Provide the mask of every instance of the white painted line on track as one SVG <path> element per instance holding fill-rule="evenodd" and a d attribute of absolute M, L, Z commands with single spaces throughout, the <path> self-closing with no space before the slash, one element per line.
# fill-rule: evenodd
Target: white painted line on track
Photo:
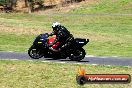
<path fill-rule="evenodd" d="M 129 68 L 132 66 L 123 66 Z"/>
<path fill-rule="evenodd" d="M 112 65 L 105 65 L 110 67 Z"/>
<path fill-rule="evenodd" d="M 40 61 L 43 62 L 52 62 L 50 61 Z"/>
<path fill-rule="evenodd" d="M 91 64 L 94 65 L 99 65 L 97 64 Z"/>
<path fill-rule="evenodd" d="M 108 58 L 112 57 L 119 58 L 119 56 L 100 56 L 88 55 L 84 56 L 87 57 L 93 57 L 104 58 Z"/>
<path fill-rule="evenodd" d="M 26 61 L 31 61 L 32 62 L 34 60 L 28 60 Z"/>
<path fill-rule="evenodd" d="M 61 63 L 65 64 L 67 62 L 55 62 L 57 63 Z"/>
<path fill-rule="evenodd" d="M 15 52 L 13 51 L 7 51 L 10 52 Z"/>
<path fill-rule="evenodd" d="M 91 55 L 87 55 L 84 57 L 95 57 L 97 56 Z"/>
<path fill-rule="evenodd" d="M 0 59 L 1 60 L 13 60 L 11 61 L 15 60 L 13 61 L 18 60 L 20 59 L 18 59 Z"/>
<path fill-rule="evenodd" d="M 109 58 L 105 56 L 100 56 L 102 57 L 98 57 L 101 58 Z"/>
<path fill-rule="evenodd" d="M 56 62 L 50 61 L 40 61 L 46 63 L 47 62 L 48 63 L 53 62 L 54 63 L 67 64 L 74 64 L 81 65 L 85 63 L 77 63 L 79 62 L 75 63 L 77 62 L 73 63 L 62 62 L 58 62 L 54 61 Z M 15 61 L 19 60 L 20 62 L 20 59 L 0 59 L 3 60 L 10 60 Z M 91 64 L 89 62 L 89 65 L 91 65 L 95 66 L 100 65 L 101 64 Z M 103 64 L 105 65 L 102 64 L 101 65 L 106 66 L 110 66 L 108 67 L 113 66 L 115 65 L 107 65 Z M 36 60 L 25 60 L 27 61 L 31 61 L 32 62 Z M 132 66 L 123 66 L 128 68 Z"/>
<path fill-rule="evenodd" d="M 10 59 L 13 60 L 20 60 L 18 59 Z"/>
<path fill-rule="evenodd" d="M 74 63 L 77 64 L 83 64 L 81 63 Z"/>
<path fill-rule="evenodd" d="M 117 56 L 110 56 L 113 57 L 119 57 Z"/>

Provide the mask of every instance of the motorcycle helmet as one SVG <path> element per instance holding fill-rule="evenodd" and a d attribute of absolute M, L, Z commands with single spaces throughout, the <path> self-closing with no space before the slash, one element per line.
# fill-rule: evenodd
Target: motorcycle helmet
<path fill-rule="evenodd" d="M 58 22 L 54 22 L 52 25 L 53 31 L 57 32 L 58 30 L 59 32 L 59 27 L 62 25 Z"/>

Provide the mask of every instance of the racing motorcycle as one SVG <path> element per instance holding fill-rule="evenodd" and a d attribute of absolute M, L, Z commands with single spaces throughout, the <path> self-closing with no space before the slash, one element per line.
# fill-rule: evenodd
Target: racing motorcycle
<path fill-rule="evenodd" d="M 79 61 L 83 59 L 84 59 L 84 58 L 86 54 L 85 49 L 84 51 L 83 46 L 87 44 L 89 41 L 89 39 L 75 38 L 67 49 L 64 50 L 59 52 L 55 52 L 49 49 L 48 44 L 49 44 L 53 43 L 56 38 L 56 36 L 49 37 L 48 34 L 49 33 L 44 33 L 46 34 L 41 34 L 36 37 L 34 41 L 32 46 L 29 48 L 28 53 L 31 58 L 36 59 L 43 58 L 41 57 L 47 58 L 60 59 L 64 59 L 68 58 L 73 61 Z M 54 49 L 58 48 L 57 47 L 60 43 L 61 42 L 58 42 L 51 47 Z"/>

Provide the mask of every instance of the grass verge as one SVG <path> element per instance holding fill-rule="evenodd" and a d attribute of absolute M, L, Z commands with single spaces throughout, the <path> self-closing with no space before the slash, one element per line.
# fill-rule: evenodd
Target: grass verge
<path fill-rule="evenodd" d="M 87 84 L 83 86 L 79 86 L 76 82 L 75 78 L 77 73 L 77 69 L 78 69 L 80 65 L 74 64 L 66 64 L 49 62 L 33 61 L 18 61 L 4 60 L 0 60 L 0 87 L 3 88 L 96 88 L 94 87 L 103 88 L 130 88 L 132 87 L 132 83 L 128 84 Z M 108 66 L 98 65 L 96 66 L 87 64 L 83 64 L 81 65 L 86 71 L 86 73 L 91 74 L 128 74 L 132 75 L 132 67 L 114 66 Z"/>
<path fill-rule="evenodd" d="M 113 13 L 118 14 L 132 14 L 132 5 L 131 0 L 94 0 L 96 1 L 92 0 L 96 3 L 90 5 L 88 4 L 87 3 L 78 8 L 76 8 L 70 11 L 69 13 L 76 14 L 109 14 Z M 91 1 L 87 1 L 88 3 Z"/>

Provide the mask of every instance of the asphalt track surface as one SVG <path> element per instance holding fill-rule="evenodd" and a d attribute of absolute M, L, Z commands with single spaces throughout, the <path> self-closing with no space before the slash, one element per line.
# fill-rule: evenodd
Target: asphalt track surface
<path fill-rule="evenodd" d="M 75 61 L 71 61 L 67 58 L 68 59 L 59 59 L 55 60 L 51 58 L 41 58 L 36 60 L 44 61 L 53 62 L 66 63 L 70 63 L 77 64 L 75 63 L 80 64 L 86 64 L 101 65 L 107 65 L 122 66 L 132 66 L 132 58 L 124 57 L 115 57 L 101 56 L 86 56 L 83 60 L 79 62 Z M 26 52 L 0 52 L 0 59 L 3 60 L 3 59 L 6 60 L 15 60 L 13 59 L 17 60 L 15 59 L 20 60 L 33 60 L 35 59 L 31 59 Z"/>

